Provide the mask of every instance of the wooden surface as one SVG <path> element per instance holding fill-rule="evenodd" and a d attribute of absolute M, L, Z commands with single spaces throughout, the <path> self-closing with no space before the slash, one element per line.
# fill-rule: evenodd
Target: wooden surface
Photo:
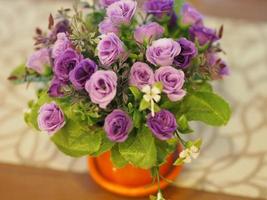
<path fill-rule="evenodd" d="M 126 200 L 130 198 L 120 197 L 109 193 L 97 186 L 87 174 L 80 174 L 67 172 L 63 172 L 46 169 L 42 169 L 23 166 L 16 166 L 4 164 L 0 164 L 0 199 L 3 200 Z M 249 200 L 249 198 L 234 197 L 220 194 L 216 194 L 198 191 L 190 189 L 185 189 L 173 187 L 169 187 L 165 192 L 167 200 Z M 137 199 L 131 198 L 133 200 L 147 200 L 147 198 L 141 198 Z"/>

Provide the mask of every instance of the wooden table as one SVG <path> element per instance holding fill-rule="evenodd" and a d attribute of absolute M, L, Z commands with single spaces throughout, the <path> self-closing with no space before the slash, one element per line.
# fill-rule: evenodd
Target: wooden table
<path fill-rule="evenodd" d="M 94 183 L 88 174 L 82 174 L 58 171 L 47 169 L 43 169 L 24 166 L 19 166 L 4 164 L 0 164 L 0 199 L 3 200 L 126 200 L 130 198 L 121 197 L 112 194 L 102 189 Z M 249 200 L 249 198 L 244 198 L 198 191 L 196 190 L 172 187 L 170 187 L 165 192 L 167 200 Z M 147 200 L 147 198 L 138 198 L 140 199 L 131 198 L 133 200 Z"/>

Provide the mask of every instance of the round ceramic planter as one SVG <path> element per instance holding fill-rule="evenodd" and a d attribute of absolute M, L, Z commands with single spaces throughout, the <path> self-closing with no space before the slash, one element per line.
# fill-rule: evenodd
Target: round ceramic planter
<path fill-rule="evenodd" d="M 88 165 L 91 176 L 98 185 L 111 192 L 121 195 L 131 197 L 140 197 L 149 195 L 154 194 L 158 191 L 158 183 L 152 183 L 152 179 L 149 170 L 147 170 L 136 168 L 131 165 L 128 165 L 121 169 L 118 169 L 113 166 L 110 157 L 110 152 L 108 152 L 96 158 L 92 157 L 88 157 Z M 181 171 L 182 167 L 180 166 L 173 166 L 172 164 L 174 160 L 177 156 L 173 154 L 168 157 L 167 163 L 160 167 L 160 174 L 167 180 L 174 181 Z M 161 180 L 160 184 L 160 188 L 163 189 L 167 187 L 170 183 L 169 181 Z"/>

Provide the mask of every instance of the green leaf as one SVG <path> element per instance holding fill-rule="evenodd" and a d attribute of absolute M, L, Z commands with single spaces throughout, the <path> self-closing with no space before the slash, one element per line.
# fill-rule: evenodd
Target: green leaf
<path fill-rule="evenodd" d="M 150 103 L 148 102 L 144 99 L 142 99 L 140 103 L 139 111 L 142 111 L 147 109 L 150 108 Z"/>
<path fill-rule="evenodd" d="M 94 154 L 95 152 L 99 151 L 102 139 L 102 134 L 103 130 L 104 129 L 95 127 L 90 130 L 83 130 L 81 124 L 76 121 L 68 120 L 65 126 L 51 138 L 51 139 L 62 152 L 70 156 L 77 157 Z"/>
<path fill-rule="evenodd" d="M 136 128 L 140 128 L 141 127 L 142 115 L 140 111 L 136 110 L 134 110 L 133 115 L 133 119 L 134 125 Z"/>
<path fill-rule="evenodd" d="M 138 131 L 136 134 L 132 133 L 129 137 L 124 143 L 120 143 L 119 146 L 119 150 L 124 159 L 135 166 L 138 167 L 145 169 L 149 169 L 157 164 L 157 152 L 155 143 L 153 135 L 147 127 L 143 127 L 142 129 L 138 129 Z"/>
<path fill-rule="evenodd" d="M 184 159 L 182 158 L 178 158 L 174 163 L 175 166 L 178 166 L 184 164 Z"/>
<path fill-rule="evenodd" d="M 152 86 L 154 86 L 160 90 L 162 93 L 163 88 L 163 84 L 161 82 L 157 82 Z"/>
<path fill-rule="evenodd" d="M 111 150 L 111 160 L 115 167 L 118 168 L 122 168 L 127 164 L 128 164 L 126 160 L 124 159 L 119 151 L 119 147 L 117 143 Z"/>
<path fill-rule="evenodd" d="M 130 90 L 132 94 L 133 94 L 136 101 L 141 99 L 142 97 L 142 95 L 140 91 L 137 87 L 133 86 L 129 87 Z"/>
<path fill-rule="evenodd" d="M 183 115 L 179 117 L 177 121 L 178 125 L 178 131 L 183 134 L 185 134 L 192 133 L 193 131 L 190 127 L 188 123 L 187 119 L 185 115 Z"/>
<path fill-rule="evenodd" d="M 184 99 L 183 101 L 180 109 L 180 113 L 184 114 L 189 121 L 194 121 L 192 120 L 201 121 L 210 125 L 217 126 L 226 125 L 230 118 L 231 114 L 231 110 L 227 102 L 226 102 L 219 96 L 213 93 L 209 92 L 194 92 L 192 93 L 188 93 L 188 94 Z"/>
<path fill-rule="evenodd" d="M 174 6 L 174 10 L 178 17 L 179 15 L 180 17 L 182 7 L 185 2 L 185 0 L 175 0 Z"/>
<path fill-rule="evenodd" d="M 200 139 L 199 139 L 195 141 L 187 141 L 185 145 L 187 149 L 188 148 L 191 148 L 193 146 L 198 147 L 196 148 L 200 149 L 202 144 L 202 140 Z"/>
<path fill-rule="evenodd" d="M 107 138 L 106 134 L 103 130 L 101 133 L 102 133 L 102 139 L 101 144 L 99 150 L 92 154 L 91 155 L 91 156 L 95 156 L 95 157 L 99 156 L 104 153 L 108 151 L 113 147 L 115 143 L 111 141 Z"/>
<path fill-rule="evenodd" d="M 177 144 L 175 140 L 164 141 L 156 140 L 157 152 L 157 164 L 160 165 L 164 164 L 165 163 L 168 156 L 176 150 L 176 148 Z"/>

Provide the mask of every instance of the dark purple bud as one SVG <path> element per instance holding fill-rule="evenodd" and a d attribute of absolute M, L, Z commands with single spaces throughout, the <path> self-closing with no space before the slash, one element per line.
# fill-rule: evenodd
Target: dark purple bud
<path fill-rule="evenodd" d="M 89 59 L 83 59 L 70 73 L 70 80 L 71 82 L 77 90 L 85 89 L 84 88 L 85 84 L 87 80 L 89 80 L 93 73 L 97 70 L 97 66 L 94 61 L 93 61 Z"/>
<path fill-rule="evenodd" d="M 178 41 L 181 47 L 181 53 L 177 56 L 175 58 L 174 63 L 177 67 L 184 68 L 188 67 L 188 66 L 194 56 L 195 57 L 197 54 L 197 48 L 196 48 L 194 43 L 190 41 L 185 38 L 180 38 Z"/>

